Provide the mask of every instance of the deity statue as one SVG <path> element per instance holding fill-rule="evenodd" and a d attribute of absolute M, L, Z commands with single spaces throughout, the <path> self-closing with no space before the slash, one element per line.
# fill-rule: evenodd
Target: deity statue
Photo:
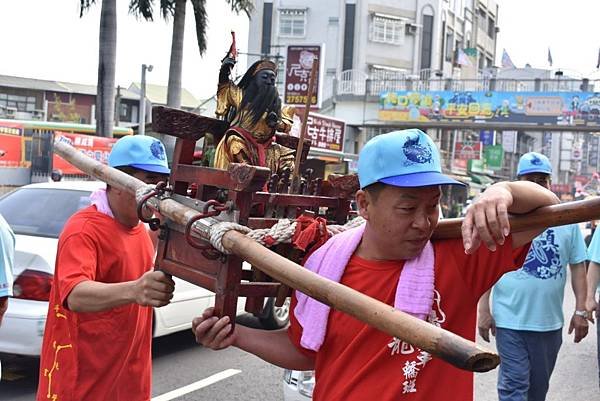
<path fill-rule="evenodd" d="M 285 133 L 289 132 L 293 123 L 294 110 L 291 106 L 282 108 L 279 94 L 275 85 L 277 70 L 276 64 L 269 60 L 259 60 L 250 67 L 237 85 L 230 78 L 232 68 L 236 61 L 231 55 L 231 49 L 227 56 L 223 59 L 220 71 L 217 98 L 216 116 L 229 122 L 230 126 L 216 148 L 214 168 L 227 169 L 229 163 L 243 163 L 270 168 L 272 173 L 278 173 L 286 168 L 293 170 L 295 150 L 277 144 L 274 139 L 277 131 Z"/>

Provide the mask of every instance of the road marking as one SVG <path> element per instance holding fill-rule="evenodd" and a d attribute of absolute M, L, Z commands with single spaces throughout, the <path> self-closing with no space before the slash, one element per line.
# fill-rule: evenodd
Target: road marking
<path fill-rule="evenodd" d="M 233 369 L 227 369 L 206 378 L 193 383 L 183 387 L 176 389 L 164 394 L 158 396 L 151 399 L 151 401 L 168 401 L 216 383 L 220 381 L 228 378 L 237 374 L 241 373 L 241 370 Z"/>

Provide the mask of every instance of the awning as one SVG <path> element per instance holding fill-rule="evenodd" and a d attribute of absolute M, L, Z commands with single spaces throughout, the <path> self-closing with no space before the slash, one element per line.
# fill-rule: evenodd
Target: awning
<path fill-rule="evenodd" d="M 484 185 L 485 186 L 490 185 L 494 183 L 494 180 L 487 176 L 473 173 L 469 173 L 470 178 L 471 176 L 472 181 L 478 184 Z"/>
<path fill-rule="evenodd" d="M 308 155 L 312 158 L 316 158 L 325 161 L 329 163 L 340 163 L 344 161 L 348 161 L 357 158 L 357 155 L 323 149 L 312 147 L 311 148 Z"/>

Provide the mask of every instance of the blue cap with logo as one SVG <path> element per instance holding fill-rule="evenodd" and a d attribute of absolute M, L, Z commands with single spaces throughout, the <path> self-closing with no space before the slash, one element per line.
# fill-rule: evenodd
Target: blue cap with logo
<path fill-rule="evenodd" d="M 545 155 L 535 152 L 530 152 L 525 154 L 520 158 L 517 171 L 517 176 L 534 173 L 552 174 L 552 167 L 549 159 Z"/>
<path fill-rule="evenodd" d="M 429 136 L 419 129 L 408 129 L 400 131 L 395 131 L 377 136 L 372 139 L 364 146 L 359 155 L 358 166 L 358 172 L 360 187 L 363 188 L 377 182 L 400 187 L 417 187 L 439 185 L 465 185 L 460 182 L 442 174 L 439 152 L 436 146 Z"/>
<path fill-rule="evenodd" d="M 136 136 L 126 136 L 118 140 L 113 146 L 108 159 L 109 166 L 114 167 L 120 167 L 129 166 L 145 171 L 166 174 L 170 174 L 165 148 L 161 141 L 149 136 L 134 135 Z"/>

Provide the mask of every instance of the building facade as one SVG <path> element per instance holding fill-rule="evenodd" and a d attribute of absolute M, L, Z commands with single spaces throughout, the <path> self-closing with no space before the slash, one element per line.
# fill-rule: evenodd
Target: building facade
<path fill-rule="evenodd" d="M 66 82 L 0 75 L 0 118 L 4 119 L 54 121 L 59 122 L 71 122 L 85 124 L 95 124 L 96 86 Z M 139 122 L 140 83 L 132 83 L 128 88 L 118 87 L 115 94 L 116 98 L 115 107 L 115 125 L 127 127 L 137 126 Z M 146 84 L 146 121 L 151 122 L 151 105 L 166 105 L 167 87 L 158 85 Z M 201 102 L 188 91 L 182 88 L 182 109 L 189 111 L 195 110 Z"/>
<path fill-rule="evenodd" d="M 388 89 L 396 89 L 408 82 L 436 81 L 446 85 L 448 80 L 475 80 L 481 77 L 479 66 L 491 67 L 495 58 L 498 8 L 493 0 L 279 0 L 258 0 L 250 22 L 248 50 L 250 64 L 262 56 L 278 61 L 280 93 L 284 89 L 286 48 L 290 45 L 321 45 L 323 65 L 322 70 L 322 108 L 318 111 L 346 121 L 346 131 L 343 160 L 352 171 L 356 154 L 368 139 L 384 131 L 369 126 L 378 122 L 379 93 Z M 434 138 L 441 142 L 442 133 L 433 133 Z"/>

